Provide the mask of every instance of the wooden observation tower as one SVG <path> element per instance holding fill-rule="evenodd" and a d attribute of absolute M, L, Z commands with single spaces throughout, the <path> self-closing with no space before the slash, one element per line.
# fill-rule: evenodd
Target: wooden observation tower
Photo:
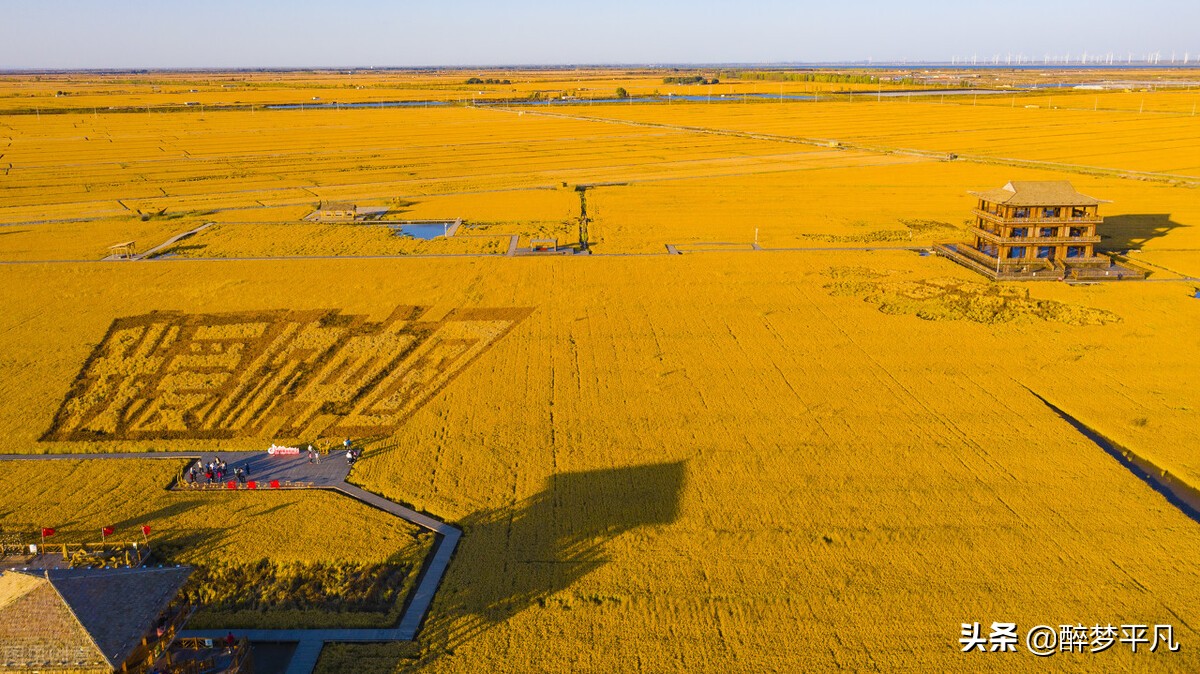
<path fill-rule="evenodd" d="M 969 193 L 977 198 L 970 230 L 972 244 L 950 243 L 936 245 L 938 252 L 963 265 L 996 280 L 1063 280 L 1067 279 L 1112 280 L 1145 277 L 1145 271 L 1118 263 L 1109 256 L 1096 254 L 1095 245 L 1102 241 L 1097 229 L 1104 221 L 1097 211 L 1102 200 L 1079 193 L 1068 181 L 1013 181 L 998 189 Z"/>

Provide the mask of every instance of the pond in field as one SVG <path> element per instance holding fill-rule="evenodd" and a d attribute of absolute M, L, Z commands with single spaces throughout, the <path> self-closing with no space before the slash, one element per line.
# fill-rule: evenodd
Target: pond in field
<path fill-rule="evenodd" d="M 408 236 L 418 239 L 429 240 L 447 235 L 447 225 L 442 223 L 435 223 L 433 224 L 406 224 L 394 228 L 394 234 L 398 236 Z"/>

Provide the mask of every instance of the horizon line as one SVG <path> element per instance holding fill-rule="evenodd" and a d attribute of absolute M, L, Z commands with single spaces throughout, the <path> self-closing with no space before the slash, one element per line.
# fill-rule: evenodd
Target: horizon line
<path fill-rule="evenodd" d="M 785 69 L 826 68 L 835 67 L 860 69 L 871 68 L 886 70 L 924 67 L 953 70 L 1114 70 L 1126 68 L 1155 69 L 1200 69 L 1200 61 L 1180 63 L 1142 60 L 1108 63 L 965 63 L 942 60 L 883 60 L 859 59 L 855 60 L 746 62 L 616 62 L 477 64 L 406 65 L 342 65 L 238 66 L 148 66 L 12 68 L 0 67 L 0 74 L 138 73 L 157 72 L 298 72 L 305 71 L 328 72 L 334 71 L 495 70 L 579 70 L 621 68 L 648 69 L 752 68 Z"/>

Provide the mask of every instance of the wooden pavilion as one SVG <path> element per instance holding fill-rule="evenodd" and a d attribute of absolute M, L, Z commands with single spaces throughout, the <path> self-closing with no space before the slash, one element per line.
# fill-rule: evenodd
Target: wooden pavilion
<path fill-rule="evenodd" d="M 1114 261 L 1110 256 L 1096 254 L 1095 245 L 1101 241 L 1097 229 L 1104 221 L 1097 211 L 1102 200 L 1079 193 L 1068 181 L 1012 181 L 998 189 L 969 193 L 977 198 L 969 231 L 972 236 L 972 244 L 950 243 L 936 245 L 938 252 L 963 265 L 996 280 L 1063 280 L 1067 279 L 1114 280 L 1145 277 L 1145 271 Z"/>
<path fill-rule="evenodd" d="M 0 572 L 0 672 L 68 672 L 81 674 L 148 671 L 175 639 L 177 631 L 191 614 L 191 608 L 176 598 L 192 570 L 187 567 L 162 568 L 15 570 Z"/>
<path fill-rule="evenodd" d="M 136 258 L 136 241 L 128 241 L 112 245 L 108 247 L 108 255 L 107 260 L 131 260 Z"/>
<path fill-rule="evenodd" d="M 357 205 L 346 202 L 322 202 L 315 213 L 317 221 L 325 222 L 354 221 L 358 215 Z"/>

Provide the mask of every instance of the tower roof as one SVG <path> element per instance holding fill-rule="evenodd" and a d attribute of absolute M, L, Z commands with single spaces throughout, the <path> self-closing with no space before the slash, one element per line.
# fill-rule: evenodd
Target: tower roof
<path fill-rule="evenodd" d="M 1069 181 L 1011 181 L 1001 188 L 985 191 L 973 191 L 969 193 L 991 203 L 996 203 L 1014 206 L 1089 206 L 1107 202 L 1077 192 Z"/>
<path fill-rule="evenodd" d="M 4 643 L 8 666 L 43 668 L 69 668 L 88 671 L 110 671 L 120 668 L 154 626 L 155 621 L 175 598 L 191 573 L 188 567 L 169 568 L 95 569 L 68 569 L 37 571 L 6 571 L 0 574 L 0 643 Z"/>

